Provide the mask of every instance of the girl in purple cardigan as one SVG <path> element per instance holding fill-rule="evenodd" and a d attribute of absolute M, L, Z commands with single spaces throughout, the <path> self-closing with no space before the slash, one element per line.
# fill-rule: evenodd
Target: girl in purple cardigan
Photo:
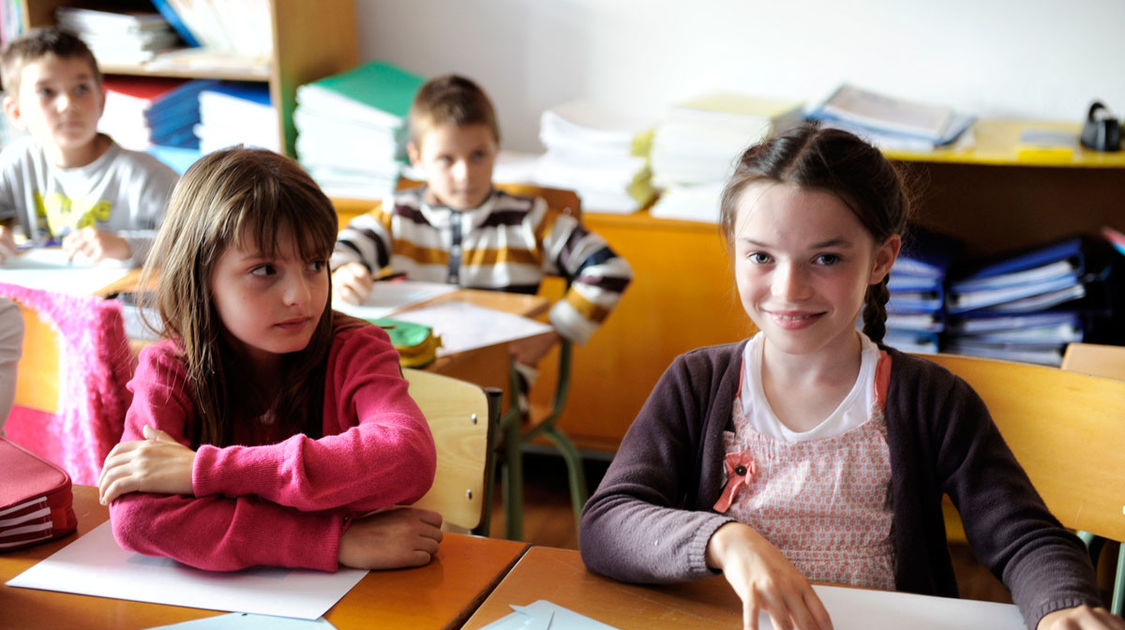
<path fill-rule="evenodd" d="M 935 364 L 880 345 L 885 331 L 888 274 L 899 252 L 910 206 L 898 173 L 879 151 L 847 132 L 809 125 L 746 150 L 722 196 L 721 224 L 732 253 L 737 290 L 744 309 L 760 332 L 747 341 L 693 351 L 679 357 L 662 377 L 629 430 L 607 474 L 583 511 L 579 541 L 585 563 L 593 570 L 621 580 L 648 583 L 675 582 L 722 573 L 743 602 L 743 627 L 757 628 L 759 613 L 768 614 L 775 628 L 828 629 L 833 625 L 810 580 L 956 597 L 957 593 L 942 520 L 941 495 L 948 494 L 958 507 L 976 554 L 1009 587 L 1029 628 L 1125 628 L 1125 622 L 1102 609 L 1086 549 L 1051 516 L 995 428 L 981 400 L 965 382 Z"/>
<path fill-rule="evenodd" d="M 426 421 L 408 393 L 395 350 L 383 330 L 329 309 L 330 279 L 327 263 L 338 231 L 335 209 L 309 176 L 290 160 L 268 151 L 237 148 L 209 154 L 190 168 L 176 188 L 141 282 L 146 287 L 159 274 L 153 307 L 159 312 L 164 340 L 144 349 L 130 387 L 133 396 L 122 441 L 108 454 L 99 482 L 101 502 L 109 505 L 114 534 L 122 547 L 150 555 L 165 556 L 202 569 L 234 570 L 261 564 L 335 571 L 338 567 L 389 568 L 429 563 L 441 540 L 441 516 L 427 510 L 394 507 L 415 502 L 430 488 L 436 467 L 435 447 Z"/>

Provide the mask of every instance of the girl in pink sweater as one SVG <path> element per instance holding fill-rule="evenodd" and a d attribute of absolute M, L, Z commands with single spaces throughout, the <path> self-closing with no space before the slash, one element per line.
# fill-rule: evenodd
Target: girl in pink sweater
<path fill-rule="evenodd" d="M 435 469 L 435 448 L 426 421 L 408 393 L 393 346 L 382 330 L 329 309 L 330 277 L 326 263 L 336 241 L 337 216 L 329 200 L 294 162 L 268 151 L 236 148 L 207 155 L 189 169 L 174 191 L 166 218 L 143 273 L 142 284 L 160 274 L 152 306 L 160 315 L 163 340 L 143 350 L 130 389 L 133 394 L 122 442 L 108 455 L 99 482 L 101 503 L 109 504 L 115 538 L 125 548 L 211 570 L 233 570 L 260 565 L 336 570 L 340 566 L 373 569 L 420 565 L 429 562 L 441 541 L 440 514 L 407 507 L 430 489 Z"/>

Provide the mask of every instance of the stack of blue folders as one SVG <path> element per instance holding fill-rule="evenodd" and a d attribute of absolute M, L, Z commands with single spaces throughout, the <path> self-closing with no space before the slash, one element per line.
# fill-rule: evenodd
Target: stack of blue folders
<path fill-rule="evenodd" d="M 189 149 L 199 149 L 199 140 L 194 131 L 194 127 L 200 122 L 199 101 L 199 93 L 218 84 L 216 80 L 199 79 L 189 81 L 167 93 L 150 105 L 143 115 L 150 130 L 152 143 L 158 145 Z"/>
<path fill-rule="evenodd" d="M 940 336 L 946 327 L 944 312 L 945 284 L 949 269 L 960 248 L 960 243 L 954 239 L 913 226 L 905 239 L 899 257 L 892 268 L 888 282 L 890 298 L 887 304 L 887 331 L 883 342 L 904 352 L 937 353 L 940 349 Z"/>
<path fill-rule="evenodd" d="M 1106 252 L 1106 244 L 1075 237 L 984 264 L 951 282 L 947 310 L 949 317 L 949 352 L 1059 366 L 1067 343 L 1083 341 L 1118 343 L 1123 312 L 1120 303 L 1122 297 Z"/>

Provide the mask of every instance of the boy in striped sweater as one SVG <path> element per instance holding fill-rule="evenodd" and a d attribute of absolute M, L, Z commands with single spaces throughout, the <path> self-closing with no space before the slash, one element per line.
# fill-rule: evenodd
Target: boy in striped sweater
<path fill-rule="evenodd" d="M 544 275 L 565 277 L 570 285 L 565 297 L 552 306 L 549 319 L 558 334 L 579 344 L 586 341 L 615 306 L 632 276 L 630 265 L 611 250 L 603 238 L 585 229 L 574 217 L 549 208 L 542 199 L 509 195 L 492 187 L 492 170 L 499 147 L 499 131 L 492 103 L 475 82 L 453 74 L 428 81 L 417 93 L 408 117 L 410 138 L 407 150 L 412 163 L 427 175 L 425 185 L 400 192 L 378 209 L 352 220 L 339 236 L 331 261 L 334 288 L 340 298 L 353 303 L 362 302 L 374 287 L 374 275 L 382 270 L 404 271 L 411 280 L 451 283 L 463 287 L 535 294 Z M 557 342 L 557 337 L 512 347 L 517 363 L 531 367 Z"/>

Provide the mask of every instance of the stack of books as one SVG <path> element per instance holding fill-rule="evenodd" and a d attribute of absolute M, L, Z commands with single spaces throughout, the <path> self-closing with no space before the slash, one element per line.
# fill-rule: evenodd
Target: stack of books
<path fill-rule="evenodd" d="M 106 11 L 76 6 L 61 6 L 56 11 L 56 21 L 59 27 L 72 31 L 87 44 L 100 64 L 105 65 L 122 64 L 127 65 L 144 63 L 154 58 L 158 52 L 180 45 L 180 38 L 166 20 L 158 12 L 124 12 Z"/>
<path fill-rule="evenodd" d="M 904 352 L 935 353 L 942 349 L 941 336 L 946 327 L 944 314 L 945 302 L 945 285 L 950 268 L 961 246 L 957 240 L 913 225 L 905 239 L 899 256 L 892 268 L 888 280 L 890 298 L 887 304 L 887 331 L 883 342 Z"/>
<path fill-rule="evenodd" d="M 294 121 L 298 134 L 296 149 L 299 161 L 329 196 L 350 198 L 384 198 L 393 192 L 404 163 L 407 134 L 405 120 L 414 96 L 424 81 L 422 77 L 382 61 L 373 61 L 343 73 L 318 80 L 298 87 Z"/>
<path fill-rule="evenodd" d="M 201 91 L 218 83 L 213 80 L 189 80 L 124 76 L 105 77 L 103 83 L 106 93 L 106 107 L 98 128 L 112 137 L 121 145 L 131 149 L 142 150 L 152 145 L 157 145 L 188 149 L 199 149 L 199 141 L 192 128 L 200 121 L 199 96 Z"/>
<path fill-rule="evenodd" d="M 949 351 L 957 353 L 1059 366 L 1067 343 L 1074 342 L 1121 343 L 1125 311 L 1122 304 L 1122 292 L 1107 243 L 1075 237 L 1029 251 L 1017 253 L 979 265 L 950 283 L 949 312 Z"/>
<path fill-rule="evenodd" d="M 844 129 L 864 138 L 876 146 L 886 150 L 925 152 L 953 142 L 971 126 L 974 117 L 954 111 L 951 107 L 900 99 L 844 83 L 834 91 L 809 113 L 809 117 L 820 121 L 824 125 Z"/>
<path fill-rule="evenodd" d="M 540 138 L 547 150 L 538 163 L 535 179 L 540 185 L 574 190 L 579 194 L 584 208 L 594 212 L 628 213 L 644 207 L 654 195 L 647 158 L 651 137 L 651 124 L 614 110 L 586 101 L 576 101 L 548 109 L 541 115 Z"/>
<path fill-rule="evenodd" d="M 276 109 L 271 103 L 268 86 L 262 83 L 222 81 L 199 92 L 199 124 L 194 127 L 195 134 L 199 139 L 199 150 L 204 153 L 239 144 L 267 149 L 277 152 L 282 150 L 276 122 L 278 118 Z"/>
<path fill-rule="evenodd" d="M 740 154 L 749 146 L 800 124 L 804 119 L 801 103 L 768 99 L 733 93 L 715 93 L 673 106 L 655 130 L 651 160 L 654 184 L 665 191 L 650 212 L 657 217 L 717 222 L 719 198 L 723 183 L 728 179 Z"/>

